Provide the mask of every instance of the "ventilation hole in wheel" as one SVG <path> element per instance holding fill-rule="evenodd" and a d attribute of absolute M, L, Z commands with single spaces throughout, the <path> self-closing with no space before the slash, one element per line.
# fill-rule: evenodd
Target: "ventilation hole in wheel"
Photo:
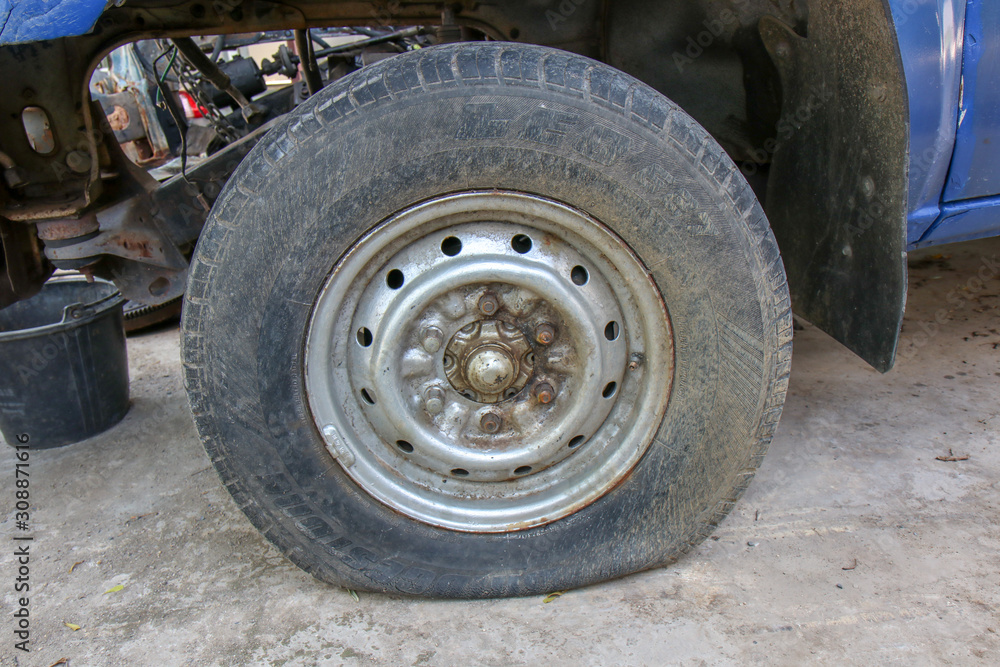
<path fill-rule="evenodd" d="M 460 468 L 456 468 L 451 470 L 451 474 L 456 477 L 465 477 L 469 475 L 469 473 L 467 470 Z"/>
<path fill-rule="evenodd" d="M 407 453 L 412 453 L 414 449 L 413 445 L 407 441 L 403 440 L 397 440 L 396 445 L 402 452 Z"/>
<path fill-rule="evenodd" d="M 532 366 L 535 362 L 535 356 L 533 351 L 529 351 L 525 356 L 524 358 L 526 363 Z"/>
<path fill-rule="evenodd" d="M 515 475 L 524 475 L 530 473 L 533 467 L 525 465 L 526 466 L 521 466 L 515 469 L 514 472 Z"/>
<path fill-rule="evenodd" d="M 368 391 L 367 389 L 361 389 L 360 393 L 365 402 L 371 405 L 375 405 L 375 401 L 372 395 Z"/>
<path fill-rule="evenodd" d="M 568 444 L 569 448 L 574 449 L 584 442 L 585 436 L 581 435 L 577 435 L 570 440 Z"/>
<path fill-rule="evenodd" d="M 620 333 L 618 322 L 612 321 L 606 325 L 604 333 L 605 336 L 608 341 L 614 341 L 619 337 Z"/>
<path fill-rule="evenodd" d="M 585 285 L 589 280 L 589 273 L 583 266 L 577 265 L 571 271 L 571 278 L 574 284 L 581 286 Z"/>
<path fill-rule="evenodd" d="M 359 344 L 363 347 L 367 347 L 371 346 L 373 341 L 373 337 L 371 331 L 367 328 L 363 327 L 358 330 L 357 335 L 357 340 Z"/>
<path fill-rule="evenodd" d="M 386 283 L 389 288 L 395 290 L 401 288 L 403 285 L 405 280 L 404 275 L 399 269 L 393 269 L 386 275 Z"/>
<path fill-rule="evenodd" d="M 515 396 L 518 392 L 518 390 L 512 388 L 507 390 L 504 394 L 505 399 L 506 398 L 511 398 Z"/>
<path fill-rule="evenodd" d="M 470 400 L 475 400 L 475 396 L 470 392 L 468 391 L 464 391 L 461 395 Z"/>
<path fill-rule="evenodd" d="M 514 250 L 520 254 L 525 254 L 531 250 L 532 246 L 532 240 L 527 235 L 519 234 L 512 237 L 511 245 Z"/>
<path fill-rule="evenodd" d="M 444 254 L 448 256 L 456 256 L 462 251 L 462 242 L 457 237 L 451 236 L 444 239 L 441 245 L 441 249 Z"/>
<path fill-rule="evenodd" d="M 607 384 L 604 389 L 602 393 L 604 398 L 609 398 L 613 396 L 616 392 L 617 388 L 617 383 L 613 381 Z"/>

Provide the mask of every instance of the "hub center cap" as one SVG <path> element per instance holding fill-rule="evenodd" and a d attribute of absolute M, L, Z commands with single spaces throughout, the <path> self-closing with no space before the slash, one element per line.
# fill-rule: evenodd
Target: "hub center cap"
<path fill-rule="evenodd" d="M 453 336 L 445 350 L 444 363 L 445 373 L 453 387 L 464 396 L 481 403 L 495 403 L 516 395 L 525 385 L 532 374 L 534 359 L 531 346 L 523 332 L 519 328 L 501 320 L 480 320 L 466 325 Z"/>
<path fill-rule="evenodd" d="M 501 393 L 512 384 L 515 378 L 516 363 L 506 351 L 492 346 L 483 346 L 472 353 L 466 363 L 465 372 L 466 379 L 473 388 L 481 394 L 494 394 Z"/>

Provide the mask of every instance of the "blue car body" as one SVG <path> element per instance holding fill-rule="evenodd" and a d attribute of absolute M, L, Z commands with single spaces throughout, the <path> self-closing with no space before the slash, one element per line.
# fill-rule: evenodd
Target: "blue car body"
<path fill-rule="evenodd" d="M 908 243 L 913 248 L 1000 234 L 1000 160 L 996 154 L 1000 141 L 1000 3 L 978 0 L 937 0 L 929 3 L 891 2 L 907 84 L 910 110 L 910 157 Z"/>

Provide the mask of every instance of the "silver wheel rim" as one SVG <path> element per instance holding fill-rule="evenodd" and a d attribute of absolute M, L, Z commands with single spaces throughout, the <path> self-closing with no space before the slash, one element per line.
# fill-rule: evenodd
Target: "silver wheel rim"
<path fill-rule="evenodd" d="M 317 299 L 307 335 L 305 377 L 310 410 L 330 453 L 362 490 L 406 516 L 446 529 L 475 532 L 506 532 L 549 523 L 588 506 L 621 481 L 647 450 L 665 413 L 673 374 L 673 343 L 669 318 L 657 287 L 636 255 L 603 224 L 566 205 L 524 193 L 490 191 L 446 195 L 397 213 L 362 238 L 338 261 Z"/>

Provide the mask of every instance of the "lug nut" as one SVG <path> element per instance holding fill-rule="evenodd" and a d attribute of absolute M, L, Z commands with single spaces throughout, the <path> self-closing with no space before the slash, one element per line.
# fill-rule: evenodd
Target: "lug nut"
<path fill-rule="evenodd" d="M 534 395 L 538 402 L 542 404 L 548 404 L 555 398 L 555 391 L 549 383 L 542 382 L 535 386 L 534 391 Z"/>
<path fill-rule="evenodd" d="M 489 316 L 495 314 L 500 306 L 496 296 L 488 292 L 482 296 L 479 302 L 479 308 L 482 313 Z"/>
<path fill-rule="evenodd" d="M 480 424 L 484 432 L 492 434 L 498 432 L 500 429 L 502 421 L 500 417 L 494 413 L 487 413 L 482 416 Z"/>
<path fill-rule="evenodd" d="M 440 349 L 443 339 L 443 333 L 436 327 L 430 326 L 424 330 L 422 338 L 422 345 L 425 350 L 430 353 L 433 353 Z"/>
<path fill-rule="evenodd" d="M 553 342 L 555 335 L 555 330 L 553 326 L 549 324 L 540 324 L 535 331 L 535 339 L 539 344 L 548 345 Z"/>
<path fill-rule="evenodd" d="M 438 414 L 444 410 L 444 401 L 445 395 L 443 390 L 439 387 L 430 387 L 425 391 L 424 398 L 424 408 L 427 413 L 432 416 Z"/>

